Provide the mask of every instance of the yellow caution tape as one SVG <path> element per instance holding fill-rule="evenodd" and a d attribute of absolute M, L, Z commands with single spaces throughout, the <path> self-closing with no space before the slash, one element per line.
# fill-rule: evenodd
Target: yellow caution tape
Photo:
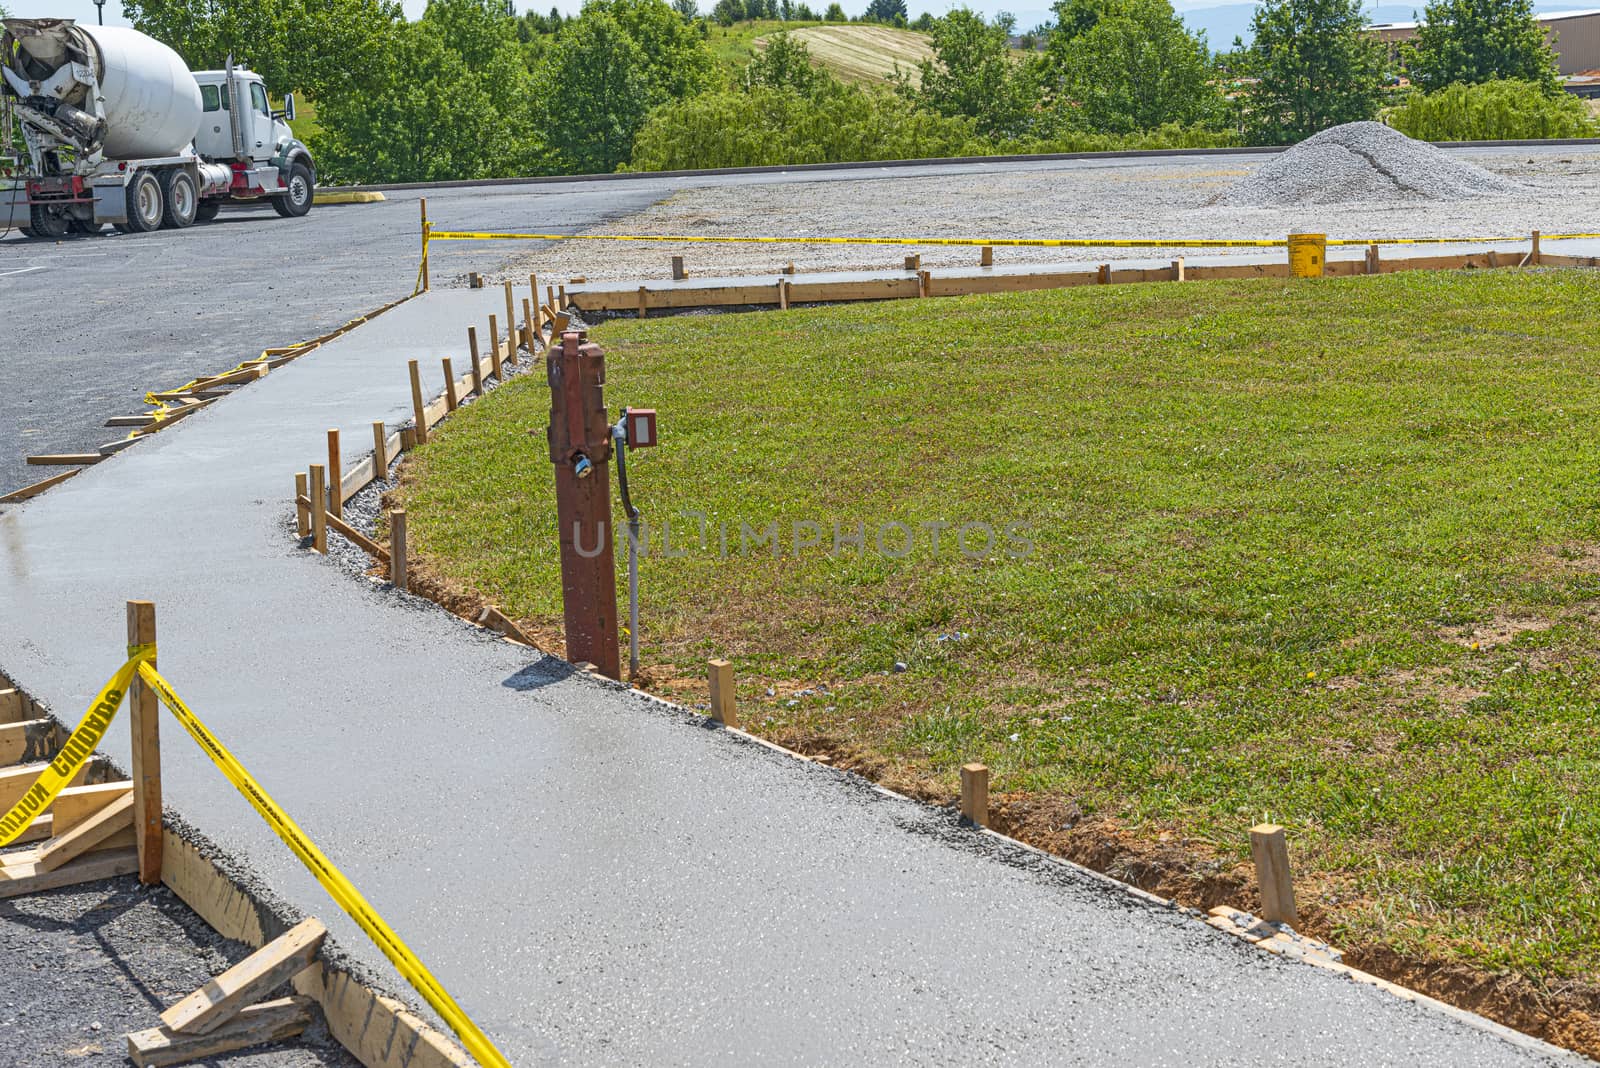
<path fill-rule="evenodd" d="M 508 1061 L 443 988 L 422 963 L 353 886 L 186 705 L 151 663 L 138 663 L 139 675 L 156 693 L 189 734 L 344 911 L 360 926 L 401 974 L 454 1031 L 470 1055 L 486 1068 L 510 1068 Z"/>
<path fill-rule="evenodd" d="M 431 240 L 513 240 L 716 243 L 933 246 L 975 247 L 1172 248 L 1275 248 L 1288 246 L 1286 239 L 1121 239 L 1099 238 L 1044 239 L 873 237 L 842 237 L 678 235 L 555 234 L 435 231 L 430 228 L 424 233 L 424 245 Z M 1429 237 L 1417 238 L 1385 237 L 1326 240 L 1327 245 L 1342 246 L 1528 242 L 1531 234 L 1488 237 Z M 1600 238 L 1600 233 L 1541 234 L 1544 241 Z"/>
<path fill-rule="evenodd" d="M 30 823 L 50 806 L 63 788 L 67 786 L 95 750 L 114 719 L 135 672 L 156 656 L 156 645 L 130 646 L 129 658 L 101 690 L 63 747 L 21 799 L 0 820 L 0 847 L 8 845 L 21 835 Z"/>
<path fill-rule="evenodd" d="M 539 234 L 433 231 L 429 230 L 428 240 L 544 240 L 559 241 L 582 240 L 634 242 L 733 243 L 857 245 L 974 246 L 1014 247 L 1220 247 L 1284 247 L 1288 242 L 1276 239 L 1245 240 L 1179 239 L 1027 239 L 823 237 L 566 234 Z"/>

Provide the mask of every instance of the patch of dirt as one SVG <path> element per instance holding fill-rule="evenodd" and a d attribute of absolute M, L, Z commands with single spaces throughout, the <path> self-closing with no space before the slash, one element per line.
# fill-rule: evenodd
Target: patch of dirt
<path fill-rule="evenodd" d="M 1553 626 L 1553 620 L 1532 616 L 1515 616 L 1498 613 L 1488 622 L 1458 627 L 1445 628 L 1440 631 L 1440 636 L 1448 641 L 1474 649 L 1489 650 L 1508 643 L 1524 634 L 1546 630 Z"/>

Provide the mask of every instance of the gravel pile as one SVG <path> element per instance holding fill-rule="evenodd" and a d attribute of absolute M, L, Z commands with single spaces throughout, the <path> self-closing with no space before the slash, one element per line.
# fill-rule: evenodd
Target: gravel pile
<path fill-rule="evenodd" d="M 1377 122 L 1357 122 L 1334 127 L 1317 134 L 1272 159 L 1215 199 L 1214 204 L 1241 207 L 1276 207 L 1354 202 L 1451 201 L 1528 193 L 1528 187 L 1453 157 L 1433 145 L 1412 139 Z"/>

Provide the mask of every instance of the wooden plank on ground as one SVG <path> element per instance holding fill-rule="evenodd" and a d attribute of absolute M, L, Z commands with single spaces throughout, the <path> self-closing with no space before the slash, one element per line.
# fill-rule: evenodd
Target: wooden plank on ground
<path fill-rule="evenodd" d="M 134 798 L 131 790 L 110 802 L 66 832 L 60 833 L 40 850 L 35 866 L 42 871 L 51 871 L 92 850 L 118 831 L 132 828 L 134 821 Z"/>
<path fill-rule="evenodd" d="M 7 724 L 21 722 L 27 719 L 34 718 L 31 701 L 17 689 L 0 689 L 0 724 Z"/>
<path fill-rule="evenodd" d="M 62 740 L 60 727 L 47 717 L 0 725 L 0 766 L 19 763 L 45 761 L 53 757 Z"/>
<path fill-rule="evenodd" d="M 47 813 L 53 815 L 53 826 L 56 834 L 62 834 L 72 829 L 107 806 L 132 792 L 132 783 L 128 781 L 67 787 L 59 793 Z"/>
<path fill-rule="evenodd" d="M 247 1007 L 221 1028 L 204 1035 L 179 1035 L 163 1027 L 127 1034 L 128 1057 L 140 1068 L 156 1068 L 184 1064 L 232 1051 L 281 1041 L 301 1034 L 311 1022 L 311 998 L 298 995 Z"/>
<path fill-rule="evenodd" d="M 138 872 L 138 860 L 136 851 L 131 844 L 122 848 L 91 852 L 53 871 L 39 871 L 31 861 L 12 862 L 12 857 L 0 870 L 0 900 L 62 887 Z"/>
<path fill-rule="evenodd" d="M 0 497 L 0 504 L 21 502 L 37 496 L 50 488 L 76 476 L 83 469 L 75 468 L 55 475 L 6 494 Z"/>
<path fill-rule="evenodd" d="M 0 810 L 10 810 L 34 784 L 47 765 L 43 763 L 29 763 L 0 769 Z M 103 766 L 102 761 L 92 758 L 80 768 L 71 781 L 70 786 L 77 786 L 103 777 Z"/>
<path fill-rule="evenodd" d="M 204 1035 L 217 1030 L 245 1008 L 271 992 L 310 965 L 320 951 L 327 933 L 326 928 L 317 919 L 307 919 L 213 979 L 163 1012 L 161 1019 L 166 1028 L 177 1034 Z"/>
<path fill-rule="evenodd" d="M 79 465 L 86 466 L 100 462 L 104 458 L 99 452 L 93 453 L 63 454 L 50 454 L 29 456 L 25 459 L 27 464 L 40 466 L 61 465 Z"/>

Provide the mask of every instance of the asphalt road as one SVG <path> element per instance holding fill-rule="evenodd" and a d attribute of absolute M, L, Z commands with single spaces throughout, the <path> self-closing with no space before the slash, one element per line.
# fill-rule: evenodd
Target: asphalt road
<path fill-rule="evenodd" d="M 454 289 L 412 301 L 0 519 L 0 668 L 64 719 L 74 719 L 123 656 L 125 598 L 157 601 L 161 668 L 196 711 L 357 885 L 515 1064 L 897 1063 L 1523 1065 L 1562 1059 L 1552 1050 L 1259 951 L 1081 869 L 959 826 L 949 813 L 886 795 L 850 775 L 787 756 L 472 629 L 433 606 L 352 577 L 335 562 L 295 547 L 289 475 L 318 456 L 328 426 L 358 444 L 372 418 L 406 418 L 406 357 L 461 356 L 463 328 L 496 308 L 500 293 Z M 183 821 L 247 868 L 286 919 L 314 913 L 364 972 L 416 1002 L 374 950 L 181 731 L 163 729 L 164 796 Z M 527 449 L 531 479 L 550 477 L 536 441 L 518 433 L 505 447 Z M 106 750 L 126 767 L 127 736 L 117 724 Z"/>

